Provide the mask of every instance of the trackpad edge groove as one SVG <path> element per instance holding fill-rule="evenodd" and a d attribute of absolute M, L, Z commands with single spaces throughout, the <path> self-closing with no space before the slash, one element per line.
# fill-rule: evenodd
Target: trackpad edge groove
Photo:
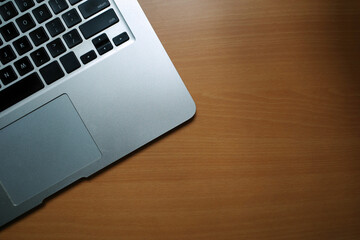
<path fill-rule="evenodd" d="M 70 176 L 93 163 L 101 159 L 101 153 L 96 144 L 72 103 L 68 95 L 64 94 L 51 101 L 0 130 L 0 150 L 1 154 L 0 163 L 0 180 L 14 206 L 17 206 Z"/>

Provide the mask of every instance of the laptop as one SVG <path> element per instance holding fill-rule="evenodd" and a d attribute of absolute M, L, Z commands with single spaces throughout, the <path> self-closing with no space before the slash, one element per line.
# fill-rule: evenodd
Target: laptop
<path fill-rule="evenodd" d="M 193 117 L 195 113 L 195 104 L 137 1 L 130 0 L 1 0 L 0 6 L 0 227 L 40 204 L 48 197 L 79 179 L 87 177 L 100 170 Z"/>

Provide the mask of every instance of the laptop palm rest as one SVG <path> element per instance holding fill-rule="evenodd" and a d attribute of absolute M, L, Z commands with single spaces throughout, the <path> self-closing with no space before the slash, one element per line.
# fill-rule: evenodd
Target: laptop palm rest
<path fill-rule="evenodd" d="M 64 94 L 13 123 L 0 130 L 0 150 L 1 154 L 0 165 L 0 183 L 7 193 L 10 199 L 15 206 L 20 204 L 44 191 L 92 163 L 101 158 L 101 153 L 93 140 L 67 95 Z"/>

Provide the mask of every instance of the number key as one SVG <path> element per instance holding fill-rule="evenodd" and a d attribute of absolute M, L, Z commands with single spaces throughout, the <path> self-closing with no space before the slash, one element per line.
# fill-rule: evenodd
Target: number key
<path fill-rule="evenodd" d="M 65 0 L 49 0 L 49 4 L 55 14 L 57 14 L 63 11 L 68 8 L 68 5 Z"/>
<path fill-rule="evenodd" d="M 74 5 L 81 1 L 82 0 L 69 0 L 70 4 L 73 5 Z"/>
<path fill-rule="evenodd" d="M 31 0 L 15 0 L 21 12 L 23 12 L 29 9 L 34 6 L 34 2 Z"/>
<path fill-rule="evenodd" d="M 14 5 L 10 0 L 9 2 L 8 2 L 0 7 L 0 14 L 3 18 L 6 22 L 7 21 L 12 18 L 16 16 L 18 13 Z"/>

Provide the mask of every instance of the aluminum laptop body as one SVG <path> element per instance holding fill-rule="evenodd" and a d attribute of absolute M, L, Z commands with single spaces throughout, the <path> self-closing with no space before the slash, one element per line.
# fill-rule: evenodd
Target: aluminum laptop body
<path fill-rule="evenodd" d="M 61 0 L 31 1 L 34 5 L 27 9 L 30 0 L 13 0 L 1 2 L 3 14 L 1 18 L 1 49 L 10 46 L 17 58 L 0 65 L 0 69 L 12 69 L 17 78 L 6 85 L 7 74 L 0 76 L 0 102 L 9 99 L 10 103 L 1 103 L 0 120 L 0 227 L 43 202 L 46 198 L 81 178 L 87 177 L 121 158 L 191 118 L 195 113 L 195 104 L 137 1 L 133 0 L 108 0 L 109 4 L 93 2 L 99 10 L 94 10 L 94 6 L 79 6 L 87 0 L 66 0 L 67 8 L 56 15 Z M 49 9 L 52 17 L 39 24 L 35 9 L 44 4 Z M 29 39 L 32 49 L 23 54 L 15 45 L 25 36 Z M 66 39 L 74 28 L 79 35 L 81 43 L 73 47 L 73 42 Z M 60 39 L 66 51 L 57 55 L 51 42 Z M 44 28 L 49 39 L 37 45 L 35 37 L 42 37 L 35 30 Z M 35 76 L 42 88 L 28 94 L 29 85 Z M 9 20 L 5 20 L 8 7 L 16 9 L 17 15 Z M 23 19 L 31 16 L 36 26 L 28 30 Z M 41 48 L 50 57 L 42 62 L 36 58 Z M 109 13 L 117 15 L 106 22 L 110 26 L 104 27 L 100 21 Z M 11 39 L 5 31 L 13 29 L 14 25 L 19 34 Z M 64 25 L 64 29 L 60 28 L 61 33 L 57 35 L 56 18 Z M 72 14 L 77 12 L 80 17 L 74 27 L 68 22 L 75 21 Z M 14 96 L 15 90 L 23 91 L 22 96 Z M 26 63 L 30 63 L 34 68 L 28 71 Z M 63 72 L 61 76 L 53 68 Z M 93 30 L 94 26 L 100 29 Z"/>

